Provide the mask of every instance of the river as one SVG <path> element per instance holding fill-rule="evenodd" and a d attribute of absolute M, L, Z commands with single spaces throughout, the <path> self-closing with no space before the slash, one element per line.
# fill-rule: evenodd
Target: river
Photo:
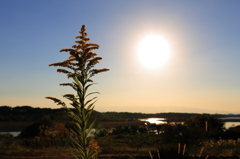
<path fill-rule="evenodd" d="M 158 124 L 162 124 L 166 123 L 166 119 L 164 118 L 147 118 L 143 119 L 140 119 L 140 121 L 145 121 L 150 123 L 153 124 L 153 123 Z M 227 129 L 231 127 L 239 126 L 240 124 L 240 122 L 225 122 L 225 128 Z M 0 132 L 1 133 L 9 133 L 14 135 L 15 137 L 21 133 L 20 131 L 16 131 L 12 132 Z M 96 129 L 92 130 L 95 131 L 95 130 Z"/>
<path fill-rule="evenodd" d="M 140 121 L 145 121 L 150 123 L 152 124 L 156 123 L 154 124 L 162 124 L 166 123 L 166 119 L 164 118 L 147 118 L 143 119 L 140 119 Z M 239 126 L 240 124 L 240 122 L 225 122 L 225 128 L 227 129 L 231 127 Z"/>

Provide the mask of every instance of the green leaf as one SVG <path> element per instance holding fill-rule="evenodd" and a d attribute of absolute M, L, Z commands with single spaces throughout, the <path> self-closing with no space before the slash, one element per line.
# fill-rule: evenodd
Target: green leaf
<path fill-rule="evenodd" d="M 73 79 L 80 89 L 82 89 L 82 85 L 76 77 L 73 77 Z"/>
<path fill-rule="evenodd" d="M 95 99 L 97 99 L 97 97 L 95 97 L 87 101 L 87 102 L 83 105 L 88 106 L 86 105 Z"/>
<path fill-rule="evenodd" d="M 94 107 L 94 105 L 96 101 L 94 101 L 94 102 L 88 105 L 86 109 L 93 109 L 90 107 Z"/>
<path fill-rule="evenodd" d="M 101 94 L 98 92 L 92 92 L 88 94 L 84 97 L 86 98 L 90 95 L 95 94 Z"/>
<path fill-rule="evenodd" d="M 88 90 L 89 87 L 95 84 L 98 84 L 96 83 L 90 83 L 92 84 L 88 84 L 85 88 L 85 90 Z"/>
<path fill-rule="evenodd" d="M 86 133 L 87 133 L 89 136 L 92 129 L 93 125 L 94 125 L 96 120 L 94 120 L 90 125 Z"/>

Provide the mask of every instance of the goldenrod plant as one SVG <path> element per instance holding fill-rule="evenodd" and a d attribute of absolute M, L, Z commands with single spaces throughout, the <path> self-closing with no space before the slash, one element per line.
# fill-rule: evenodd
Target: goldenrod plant
<path fill-rule="evenodd" d="M 87 98 L 91 95 L 99 92 L 95 92 L 87 93 L 88 88 L 94 84 L 91 78 L 96 74 L 108 71 L 110 70 L 105 68 L 101 69 L 94 69 L 94 67 L 102 58 L 97 56 L 97 54 L 92 52 L 94 50 L 99 48 L 99 45 L 92 43 L 88 43 L 89 39 L 86 32 L 85 25 L 82 25 L 80 32 L 79 30 L 80 36 L 75 37 L 77 38 L 76 45 L 73 45 L 72 48 L 59 50 L 62 52 L 68 52 L 70 55 L 68 59 L 62 62 L 55 63 L 48 65 L 51 66 L 63 67 L 65 69 L 57 69 L 57 72 L 66 74 L 68 78 L 73 79 L 72 83 L 61 83 L 60 86 L 70 86 L 77 94 L 66 94 L 62 96 L 69 100 L 71 105 L 75 108 L 74 112 L 67 107 L 66 103 L 61 100 L 54 97 L 45 97 L 52 100 L 59 105 L 61 105 L 68 110 L 68 114 L 74 123 L 74 128 L 72 128 L 73 133 L 75 134 L 76 138 L 73 138 L 73 145 L 77 150 L 81 159 L 89 159 L 96 158 L 99 151 L 99 147 L 93 137 L 89 137 L 94 124 L 94 121 L 90 123 L 90 116 L 94 109 L 94 105 L 97 97 Z M 74 157 L 78 158 L 77 156 Z"/>

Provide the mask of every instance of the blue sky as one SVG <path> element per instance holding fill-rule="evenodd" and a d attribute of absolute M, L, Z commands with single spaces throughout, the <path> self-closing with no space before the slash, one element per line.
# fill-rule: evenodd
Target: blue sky
<path fill-rule="evenodd" d="M 68 58 L 68 54 L 58 52 L 64 48 L 70 48 L 73 44 L 81 26 L 85 24 L 91 42 L 99 44 L 100 48 L 95 52 L 104 59 L 95 68 L 110 68 L 109 72 L 100 74 L 93 79 L 98 85 L 93 86 L 91 90 L 100 92 L 99 98 L 96 104 L 96 111 L 127 111 L 148 113 L 169 112 L 229 113 L 240 113 L 240 61 L 240 29 L 239 8 L 240 2 L 236 1 L 211 0 L 195 1 L 187 0 L 179 1 L 129 0 L 114 1 L 108 0 L 101 1 L 59 0 L 25 0 L 21 1 L 15 0 L 0 0 L 0 18 L 1 22 L 0 29 L 0 73 L 0 105 L 18 106 L 25 105 L 36 107 L 42 107 L 59 108 L 55 104 L 45 98 L 45 96 L 53 96 L 59 98 L 64 94 L 73 92 L 68 88 L 58 86 L 59 83 L 69 82 L 65 76 L 56 72 L 56 68 L 48 66 L 49 64 L 62 61 Z M 148 34 L 159 34 L 167 39 L 171 47 L 171 59 L 162 69 L 150 70 L 144 67 L 137 59 L 136 53 L 138 42 Z"/>

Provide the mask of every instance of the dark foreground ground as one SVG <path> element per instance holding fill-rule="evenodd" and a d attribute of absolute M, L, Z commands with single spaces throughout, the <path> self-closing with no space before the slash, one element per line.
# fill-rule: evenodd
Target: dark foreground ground
<path fill-rule="evenodd" d="M 199 157 L 189 157 L 183 156 L 168 158 L 163 158 L 161 157 L 159 158 L 155 156 L 152 158 L 149 156 L 133 156 L 117 155 L 119 156 L 113 155 L 101 155 L 97 158 L 100 159 L 240 159 L 240 157 L 213 157 L 209 156 Z M 15 156 L 7 156 L 9 157 L 0 156 L 1 159 L 76 159 L 73 157 L 64 157 L 50 156 L 40 157 L 42 156 L 34 157 L 29 157 L 31 156 L 26 157 L 22 156 L 23 157 Z"/>

